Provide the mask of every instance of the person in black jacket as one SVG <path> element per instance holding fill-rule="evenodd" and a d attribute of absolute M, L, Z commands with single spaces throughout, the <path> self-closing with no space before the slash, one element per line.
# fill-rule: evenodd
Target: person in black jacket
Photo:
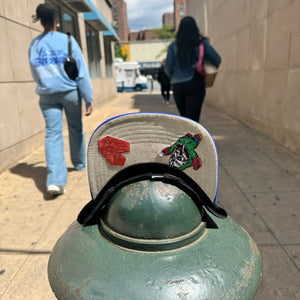
<path fill-rule="evenodd" d="M 162 66 L 160 68 L 158 72 L 158 79 L 157 79 L 161 86 L 161 94 L 164 100 L 163 99 L 163 103 L 169 104 L 170 94 L 170 80 L 168 76 L 166 74 L 164 70 L 165 62 L 166 61 L 165 58 L 162 62 Z"/>

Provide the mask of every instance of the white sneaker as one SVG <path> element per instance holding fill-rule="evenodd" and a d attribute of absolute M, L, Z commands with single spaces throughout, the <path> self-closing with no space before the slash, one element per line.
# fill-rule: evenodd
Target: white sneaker
<path fill-rule="evenodd" d="M 53 185 L 49 185 L 47 188 L 47 192 L 52 195 L 56 195 L 55 196 L 64 194 L 66 191 L 64 187 L 64 186 Z"/>

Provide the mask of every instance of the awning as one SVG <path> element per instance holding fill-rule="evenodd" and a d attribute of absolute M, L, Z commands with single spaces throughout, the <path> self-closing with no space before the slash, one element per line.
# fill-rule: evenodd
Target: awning
<path fill-rule="evenodd" d="M 92 10 L 88 4 L 87 4 L 85 0 L 64 0 L 64 2 L 68 3 L 76 12 L 80 13 L 87 12 L 91 12 Z"/>
<path fill-rule="evenodd" d="M 103 31 L 103 36 L 108 37 L 113 41 L 119 41 L 120 39 L 111 25 L 100 12 L 97 8 L 91 1 L 92 0 L 80 0 L 83 1 L 88 5 L 91 10 L 90 12 L 84 12 L 84 20 L 86 21 L 90 21 L 99 31 Z"/>
<path fill-rule="evenodd" d="M 120 41 L 119 37 L 116 34 L 114 30 L 114 32 L 110 31 L 102 31 L 102 33 L 103 37 L 104 37 L 112 41 Z"/>

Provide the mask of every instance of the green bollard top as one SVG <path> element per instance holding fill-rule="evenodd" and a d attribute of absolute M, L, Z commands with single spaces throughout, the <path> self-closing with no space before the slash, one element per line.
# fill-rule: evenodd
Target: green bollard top
<path fill-rule="evenodd" d="M 168 250 L 178 248 L 191 243 L 200 237 L 204 233 L 205 225 L 202 221 L 202 215 L 195 203 L 187 194 L 175 186 L 161 182 L 145 180 L 131 184 L 120 189 L 117 193 L 113 195 L 107 208 L 106 213 L 100 223 L 100 229 L 103 235 L 118 245 L 127 248 L 146 251 L 157 251 Z"/>

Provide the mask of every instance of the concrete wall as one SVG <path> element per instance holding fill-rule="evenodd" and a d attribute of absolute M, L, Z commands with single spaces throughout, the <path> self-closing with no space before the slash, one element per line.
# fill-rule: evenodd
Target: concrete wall
<path fill-rule="evenodd" d="M 147 62 L 150 61 L 160 61 L 160 62 L 165 58 L 166 58 L 167 53 L 166 51 L 169 44 L 169 43 L 164 42 L 159 40 L 154 40 L 156 41 L 142 41 L 130 42 L 130 53 L 131 61 Z"/>
<path fill-rule="evenodd" d="M 36 6 L 44 1 L 37 0 L 24 1 L 16 0 L 0 0 L 0 35 L 1 39 L 0 56 L 0 93 L 1 91 L 0 104 L 0 172 L 14 165 L 19 160 L 29 154 L 37 148 L 44 144 L 44 133 L 45 123 L 38 104 L 39 98 L 35 93 L 36 85 L 32 78 L 29 66 L 28 57 L 28 51 L 29 45 L 32 39 L 41 33 L 42 29 L 39 23 L 32 23 L 31 17 L 35 12 Z M 94 91 L 94 107 L 116 95 L 116 87 L 114 78 L 105 78 L 105 71 L 102 78 L 92 80 Z M 78 14 L 81 38 L 84 53 L 86 58 L 85 26 L 82 14 Z M 104 56 L 104 49 L 102 45 L 102 55 Z"/>
<path fill-rule="evenodd" d="M 107 22 L 111 24 L 112 22 L 112 7 L 108 5 L 106 0 L 94 0 L 95 4 L 96 5 L 98 9 L 105 18 L 107 21 Z"/>
<path fill-rule="evenodd" d="M 232 116 L 275 140 L 292 151 L 300 154 L 300 30 L 300 0 L 187 0 L 187 13 L 196 19 L 200 29 L 203 33 L 209 36 L 211 43 L 222 56 L 222 64 L 214 87 L 207 90 L 206 102 L 221 109 Z"/>

